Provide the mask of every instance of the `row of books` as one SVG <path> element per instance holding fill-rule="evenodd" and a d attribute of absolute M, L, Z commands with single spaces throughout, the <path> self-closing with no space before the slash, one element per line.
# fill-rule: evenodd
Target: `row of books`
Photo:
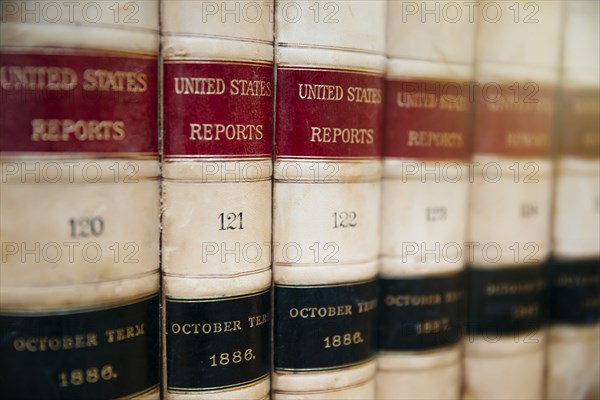
<path fill-rule="evenodd" d="M 19 0 L 1 2 L 0 51 L 1 141 L 0 390 L 4 398 L 401 399 L 591 399 L 600 397 L 600 97 L 599 3 L 595 1 L 301 1 L 41 1 Z"/>

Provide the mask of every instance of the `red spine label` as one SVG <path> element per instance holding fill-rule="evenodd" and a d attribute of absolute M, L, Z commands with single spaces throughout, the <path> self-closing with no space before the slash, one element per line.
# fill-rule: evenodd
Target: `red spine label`
<path fill-rule="evenodd" d="M 563 155 L 568 155 L 585 158 L 600 158 L 600 94 L 598 90 L 591 89 L 585 90 L 581 89 L 579 90 L 566 90 L 562 92 L 561 104 L 562 120 L 560 133 L 561 137 L 561 147 L 558 152 Z"/>
<path fill-rule="evenodd" d="M 96 52 L 81 50 L 62 49 L 49 51 L 27 52 L 4 50 L 0 51 L 0 95 L 2 100 L 0 152 L 87 153 L 128 153 L 156 155 L 158 151 L 157 118 L 157 65 L 155 57 L 113 52 Z"/>
<path fill-rule="evenodd" d="M 300 67 L 279 67 L 277 74 L 276 136 L 275 153 L 277 158 L 372 158 L 381 156 L 383 112 L 383 76 L 378 74 L 354 71 Z"/>
<path fill-rule="evenodd" d="M 164 68 L 164 153 L 166 158 L 231 157 L 241 158 L 271 157 L 272 145 L 272 123 L 273 67 L 270 63 L 188 60 L 190 61 L 165 61 Z"/>
<path fill-rule="evenodd" d="M 546 158 L 551 156 L 552 142 L 553 121 L 555 106 L 555 91 L 551 88 L 542 88 L 532 81 L 525 83 L 515 83 L 511 85 L 501 85 L 494 83 L 480 84 L 477 91 L 476 104 L 474 147 L 474 152 L 478 154 L 492 154 L 513 157 L 539 157 Z"/>
<path fill-rule="evenodd" d="M 384 151 L 384 157 L 391 157 L 426 159 L 455 159 L 466 160 L 469 155 L 469 128 L 470 104 L 468 88 L 460 83 L 440 81 L 391 80 L 387 82 Z"/>

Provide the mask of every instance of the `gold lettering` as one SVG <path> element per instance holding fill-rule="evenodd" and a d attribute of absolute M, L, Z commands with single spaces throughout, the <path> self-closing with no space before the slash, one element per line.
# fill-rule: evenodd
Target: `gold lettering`
<path fill-rule="evenodd" d="M 248 318 L 249 326 L 251 328 L 256 327 L 254 326 L 259 326 L 269 321 L 269 314 L 267 313 L 268 314 L 264 314 L 256 316 L 252 316 Z"/>
<path fill-rule="evenodd" d="M 340 306 L 319 307 L 297 308 L 291 308 L 289 312 L 290 317 L 295 318 L 299 317 L 304 319 L 309 318 L 314 318 L 318 317 L 322 318 L 327 317 L 333 317 L 347 315 L 352 315 L 352 305 L 342 305 Z"/>
<path fill-rule="evenodd" d="M 5 90 L 58 90 L 67 91 L 75 89 L 78 83 L 78 77 L 76 73 L 73 69 L 47 66 L 2 66 L 0 69 L 0 86 Z"/>
<path fill-rule="evenodd" d="M 557 284 L 561 286 L 572 287 L 594 286 L 600 284 L 600 276 L 594 275 L 589 276 L 583 275 L 559 275 L 557 278 Z"/>
<path fill-rule="evenodd" d="M 487 285 L 485 289 L 485 293 L 487 296 L 500 295 L 500 296 L 505 295 L 524 293 L 530 293 L 538 291 L 542 288 L 544 284 L 541 280 L 537 282 L 530 282 L 509 284 L 505 283 L 491 284 Z"/>
<path fill-rule="evenodd" d="M 311 135 L 310 142 L 333 143 L 356 144 L 372 144 L 374 140 L 374 129 L 356 128 L 321 127 L 311 127 Z"/>
<path fill-rule="evenodd" d="M 423 131 L 418 131 L 410 130 L 408 133 L 408 146 L 413 147 L 426 147 L 449 148 L 461 148 L 465 146 L 464 134 L 460 132 L 445 132 Z"/>
<path fill-rule="evenodd" d="M 370 311 L 376 308 L 377 304 L 377 299 L 373 299 L 373 300 L 363 302 L 359 302 L 357 303 L 358 309 L 358 313 L 362 313 Z"/>
<path fill-rule="evenodd" d="M 105 331 L 105 334 L 109 343 L 117 342 L 133 338 L 140 336 L 144 334 L 144 323 L 139 325 L 129 326 L 127 327 L 108 330 Z"/>
<path fill-rule="evenodd" d="M 398 92 L 396 96 L 396 103 L 398 107 L 403 108 L 413 108 L 428 109 L 432 109 L 436 108 L 438 104 L 437 97 L 435 94 L 419 92 Z"/>
<path fill-rule="evenodd" d="M 536 317 L 539 313 L 539 305 L 535 304 L 530 304 L 532 305 L 521 306 L 516 308 L 513 312 L 513 317 L 518 319 L 521 318 Z"/>
<path fill-rule="evenodd" d="M 125 123 L 122 121 L 115 121 L 105 120 L 101 121 L 93 120 L 79 120 L 75 121 L 70 119 L 59 120 L 57 119 L 35 119 L 31 121 L 32 129 L 31 141 L 68 141 L 72 139 L 83 141 L 122 141 L 125 137 Z"/>
<path fill-rule="evenodd" d="M 386 306 L 404 307 L 427 306 L 434 305 L 438 305 L 442 303 L 442 294 L 430 294 L 428 295 L 390 295 L 386 296 L 384 300 Z"/>
<path fill-rule="evenodd" d="M 14 350 L 21 352 L 23 351 L 36 352 L 69 350 L 98 346 L 96 334 L 92 333 L 81 334 L 70 336 L 38 337 L 32 337 L 26 338 L 18 337 L 14 339 L 13 344 Z"/>
<path fill-rule="evenodd" d="M 255 80 L 233 79 L 230 83 L 230 95 L 253 96 L 258 96 L 267 97 L 272 95 L 272 89 L 271 82 L 260 80 Z"/>
<path fill-rule="evenodd" d="M 489 100 L 482 102 L 486 104 L 488 110 L 492 112 L 506 112 L 529 113 L 541 113 L 550 114 L 553 110 L 553 101 L 542 98 L 535 101 L 528 101 L 525 99 L 521 101 L 517 101 L 513 96 L 503 96 L 501 95 L 494 101 Z M 492 92 L 489 93 L 493 98 Z"/>
<path fill-rule="evenodd" d="M 381 104 L 382 100 L 382 89 L 373 88 L 353 87 L 348 87 L 347 90 L 347 98 L 348 102 L 364 103 L 373 104 Z"/>
<path fill-rule="evenodd" d="M 298 91 L 300 99 L 311 100 L 317 100 L 338 101 L 343 100 L 344 92 L 341 86 L 337 85 L 315 84 L 298 84 L 299 91 Z"/>
<path fill-rule="evenodd" d="M 141 93 L 147 91 L 147 78 L 145 74 L 140 72 L 124 71 L 114 71 L 99 69 L 86 69 L 83 73 L 83 90 L 90 91 L 99 91 L 122 92 Z"/>
<path fill-rule="evenodd" d="M 226 125 L 222 124 L 212 124 L 206 123 L 202 124 L 198 123 L 190 123 L 190 133 L 189 140 L 194 140 L 213 141 L 220 140 L 223 135 L 227 140 L 250 141 L 262 140 L 264 136 L 264 127 L 261 125 L 256 125 L 250 124 L 246 125 L 242 124 L 230 124 Z"/>
<path fill-rule="evenodd" d="M 524 132 L 508 132 L 506 136 L 506 143 L 507 147 L 514 148 L 539 148 L 543 149 L 550 146 L 550 139 L 549 135 L 543 132 L 536 133 Z"/>
<path fill-rule="evenodd" d="M 216 322 L 206 323 L 191 323 L 181 324 L 175 323 L 171 325 L 171 332 L 175 334 L 182 333 L 186 335 L 195 334 L 206 334 L 226 332 L 241 330 L 241 324 L 239 320 L 233 321 Z M 141 330 L 143 332 L 143 326 Z"/>
<path fill-rule="evenodd" d="M 220 95 L 224 93 L 226 86 L 224 80 L 220 78 L 192 77 L 174 77 L 175 89 L 175 93 L 178 94 L 213 95 Z"/>
<path fill-rule="evenodd" d="M 416 331 L 418 335 L 426 334 L 430 334 L 448 331 L 450 328 L 449 320 L 446 317 L 441 319 L 433 320 L 429 320 L 420 322 L 415 325 Z"/>
<path fill-rule="evenodd" d="M 441 110 L 459 112 L 465 112 L 469 111 L 470 104 L 468 98 L 464 97 L 458 97 L 449 99 L 442 95 L 439 100 L 439 109 Z"/>

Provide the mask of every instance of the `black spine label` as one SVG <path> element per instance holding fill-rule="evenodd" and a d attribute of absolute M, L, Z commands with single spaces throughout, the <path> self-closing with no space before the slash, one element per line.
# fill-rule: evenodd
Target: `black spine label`
<path fill-rule="evenodd" d="M 548 295 L 547 300 L 550 323 L 561 323 L 579 325 L 596 324 L 600 319 L 600 260 L 570 261 L 563 261 L 553 260 L 548 266 Z"/>
<path fill-rule="evenodd" d="M 257 293 L 214 299 L 166 299 L 167 382 L 169 391 L 204 391 L 233 388 L 250 384 L 264 378 L 270 371 L 269 349 L 270 313 L 270 290 Z"/>
<path fill-rule="evenodd" d="M 159 383 L 159 296 L 154 296 L 125 305 L 90 311 L 59 313 L 41 316 L 22 313 L 1 313 L 0 374 L 1 391 L 5 399 L 21 398 L 42 399 L 103 399 L 124 397 L 142 393 L 157 387 Z"/>
<path fill-rule="evenodd" d="M 380 279 L 380 307 L 378 329 L 378 348 L 383 351 L 424 350 L 456 344 L 461 339 L 464 328 L 466 315 L 465 309 L 466 305 L 464 289 L 465 283 L 465 274 L 461 272 L 450 276 L 400 279 Z"/>
<path fill-rule="evenodd" d="M 377 280 L 368 282 L 332 285 L 301 286 L 275 285 L 275 325 L 274 329 L 275 353 L 275 369 L 282 371 L 314 371 L 335 369 L 364 362 L 375 354 L 377 294 L 378 289 Z"/>
<path fill-rule="evenodd" d="M 471 334 L 481 334 L 504 335 L 531 331 L 536 330 L 542 325 L 543 316 L 542 307 L 544 284 L 544 274 L 542 265 L 533 267 L 491 268 L 469 268 L 468 329 Z"/>

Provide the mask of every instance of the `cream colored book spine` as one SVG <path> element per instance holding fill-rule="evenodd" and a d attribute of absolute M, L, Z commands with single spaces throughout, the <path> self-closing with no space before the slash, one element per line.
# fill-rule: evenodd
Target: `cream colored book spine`
<path fill-rule="evenodd" d="M 275 53 L 277 89 L 275 110 L 274 227 L 273 237 L 274 271 L 274 348 L 273 397 L 277 399 L 369 399 L 374 397 L 375 381 L 375 342 L 378 260 L 383 94 L 383 82 L 385 66 L 385 1 L 314 2 L 278 1 L 275 11 Z"/>
<path fill-rule="evenodd" d="M 78 398 L 159 397 L 159 171 L 156 103 L 157 95 L 158 1 L 68 2 L 11 1 L 1 3 L 0 50 L 0 95 L 2 99 L 0 158 L 2 176 L 0 200 L 2 263 L 0 270 L 0 294 L 2 394 L 7 398 Z"/>
<path fill-rule="evenodd" d="M 471 185 L 469 236 L 470 245 L 468 338 L 465 342 L 465 362 L 464 399 L 541 399 L 543 395 L 543 370 L 545 354 L 546 334 L 542 324 L 543 265 L 550 253 L 552 181 L 553 167 L 551 157 L 553 122 L 556 107 L 554 103 L 558 72 L 561 2 L 492 2 L 479 2 L 476 51 L 476 79 L 478 84 L 474 128 L 473 181 Z"/>
<path fill-rule="evenodd" d="M 549 272 L 549 309 L 550 321 L 546 370 L 546 399 L 598 399 L 600 395 L 600 301 L 599 297 L 600 285 L 600 125 L 600 82 L 597 71 L 600 67 L 598 46 L 600 9 L 597 2 L 573 1 L 565 3 L 565 33 L 562 65 L 561 100 L 555 195 L 553 238 L 554 259 Z"/>
<path fill-rule="evenodd" d="M 462 383 L 462 335 L 465 323 L 465 292 L 466 237 L 469 185 L 471 95 L 473 70 L 475 20 L 464 14 L 455 21 L 442 11 L 452 2 L 441 2 L 437 8 L 411 2 L 393 1 L 388 3 L 387 44 L 388 58 L 381 229 L 381 252 L 380 307 L 378 343 L 377 399 L 460 399 Z"/>
<path fill-rule="evenodd" d="M 273 1 L 255 2 L 172 1 L 162 2 L 163 143 L 162 256 L 163 292 L 163 396 L 168 399 L 265 399 L 270 393 L 271 228 L 273 61 Z"/>

